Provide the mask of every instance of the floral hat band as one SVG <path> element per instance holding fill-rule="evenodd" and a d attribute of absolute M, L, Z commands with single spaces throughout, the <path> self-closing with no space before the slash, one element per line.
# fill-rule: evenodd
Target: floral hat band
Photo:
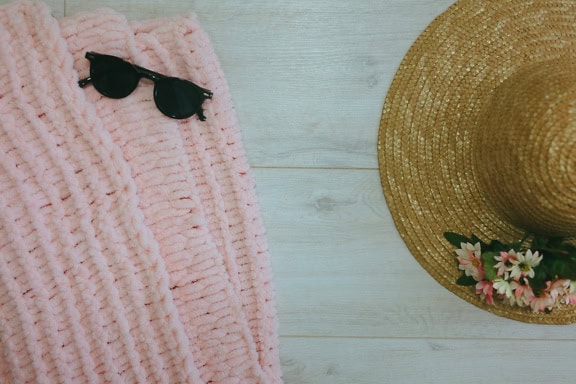
<path fill-rule="evenodd" d="M 483 302 L 494 306 L 497 299 L 506 305 L 529 308 L 535 312 L 551 313 L 554 309 L 570 304 L 576 304 L 576 247 L 562 238 L 548 238 L 534 237 L 531 246 L 534 250 L 525 247 L 524 241 L 513 244 L 503 244 L 495 239 L 487 244 L 472 236 L 473 240 L 454 233 L 445 233 L 446 239 L 457 247 L 456 251 L 458 267 L 463 273 L 455 282 L 462 286 L 472 286 Z"/>
<path fill-rule="evenodd" d="M 379 164 L 383 191 L 398 230 L 412 254 L 439 283 L 468 302 L 498 315 L 526 322 L 556 324 L 576 322 L 576 201 L 576 46 L 576 2 L 565 0 L 519 2 L 514 0 L 460 0 L 432 22 L 412 46 L 402 62 L 389 89 L 383 109 L 378 145 Z"/>

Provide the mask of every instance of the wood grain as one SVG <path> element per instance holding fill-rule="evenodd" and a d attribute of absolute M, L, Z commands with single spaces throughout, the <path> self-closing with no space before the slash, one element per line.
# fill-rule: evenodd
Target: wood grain
<path fill-rule="evenodd" d="M 337 339 L 327 338 L 310 340 L 305 338 L 282 339 L 283 362 L 285 382 L 297 384 L 380 384 L 384 383 L 405 384 L 469 383 L 474 384 L 497 383 L 515 384 L 536 383 L 554 383 L 573 382 L 574 369 L 566 364 L 567 358 L 575 353 L 574 343 L 568 342 L 532 341 L 516 341 L 488 339 L 482 340 L 420 339 Z"/>
<path fill-rule="evenodd" d="M 460 299 L 435 282 L 412 257 L 398 235 L 385 204 L 376 170 L 290 169 L 256 169 L 257 188 L 268 233 L 278 294 L 282 336 L 400 337 L 447 338 L 561 339 L 576 340 L 575 327 L 531 325 L 498 317 L 477 308 Z"/>

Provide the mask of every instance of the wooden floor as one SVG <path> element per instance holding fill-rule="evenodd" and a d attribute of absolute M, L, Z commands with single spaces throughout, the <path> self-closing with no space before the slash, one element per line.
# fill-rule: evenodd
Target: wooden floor
<path fill-rule="evenodd" d="M 263 215 L 267 227 L 276 282 L 281 339 L 281 357 L 286 384 L 477 383 L 550 383 L 573 382 L 576 370 L 572 362 L 576 357 L 575 326 L 536 326 L 499 318 L 469 305 L 438 285 L 413 259 L 397 233 L 382 194 L 377 166 L 376 141 L 382 104 L 396 68 L 411 43 L 433 18 L 447 8 L 453 0 L 315 0 L 196 0 L 131 0 L 57 0 L 49 1 L 57 17 L 108 5 L 132 18 L 149 18 L 194 11 L 211 37 L 229 83 L 242 129 L 249 161 L 254 168 Z"/>

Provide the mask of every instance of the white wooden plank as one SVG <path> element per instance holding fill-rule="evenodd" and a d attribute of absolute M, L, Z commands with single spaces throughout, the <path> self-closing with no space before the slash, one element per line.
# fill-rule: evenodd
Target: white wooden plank
<path fill-rule="evenodd" d="M 376 167 L 375 144 L 382 104 L 390 81 L 403 54 L 420 30 L 451 1 L 319 1 L 311 2 L 303 0 L 289 2 L 267 1 L 256 2 L 258 13 L 250 9 L 255 5 L 249 1 L 223 5 L 218 11 L 200 9 L 200 14 L 215 43 L 227 74 L 247 141 L 247 146 L 252 164 L 266 166 L 360 167 Z M 225 23 L 229 28 L 220 28 Z"/>
<path fill-rule="evenodd" d="M 497 383 L 516 384 L 573 383 L 575 370 L 567 361 L 576 351 L 574 342 L 553 341 L 468 340 L 408 339 L 354 339 L 328 338 L 311 340 L 307 338 L 281 338 L 282 360 L 285 384 L 379 384 L 386 383 L 403 384 L 426 383 L 435 384 L 439 383 L 454 384 L 468 383 L 473 384 Z"/>
<path fill-rule="evenodd" d="M 104 5 L 114 7 L 131 18 L 156 17 L 194 10 L 211 37 L 229 83 L 246 139 L 246 146 L 251 163 L 258 166 L 274 166 L 376 168 L 376 138 L 382 105 L 388 86 L 403 55 L 421 30 L 438 14 L 450 4 L 453 0 L 319 1 L 277 1 L 265 0 L 239 1 L 147 1 L 83 0 L 68 3 L 67 13 L 96 8 Z"/>
<path fill-rule="evenodd" d="M 411 256 L 396 231 L 381 191 L 378 172 L 370 170 L 256 169 L 257 188 L 268 233 L 278 295 L 278 308 L 281 324 L 281 335 L 310 336 L 416 337 L 452 338 L 457 337 L 531 339 L 576 339 L 576 327 L 530 325 L 495 316 L 463 301 L 435 282 Z"/>

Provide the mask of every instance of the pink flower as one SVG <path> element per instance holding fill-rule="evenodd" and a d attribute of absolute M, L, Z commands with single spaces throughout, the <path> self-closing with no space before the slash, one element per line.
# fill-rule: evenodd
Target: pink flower
<path fill-rule="evenodd" d="M 548 285 L 547 290 L 551 292 L 553 295 L 558 296 L 563 296 L 567 292 L 570 287 L 570 280 L 564 279 L 559 279 L 552 282 Z"/>
<path fill-rule="evenodd" d="M 484 271 L 482 267 L 480 243 L 477 243 L 473 245 L 469 243 L 461 243 L 461 249 L 456 250 L 457 257 L 459 264 L 459 269 L 465 272 L 465 275 L 473 277 L 477 281 L 481 281 L 484 277 Z"/>
<path fill-rule="evenodd" d="M 494 291 L 492 282 L 484 280 L 483 281 L 479 281 L 476 285 L 476 293 L 480 295 L 482 299 L 482 300 L 491 305 L 495 304 L 494 303 L 493 295 Z"/>
<path fill-rule="evenodd" d="M 533 310 L 535 312 L 541 311 L 542 312 L 546 310 L 552 310 L 556 303 L 556 299 L 548 293 L 544 292 L 539 296 L 535 296 L 530 302 L 530 306 Z"/>
<path fill-rule="evenodd" d="M 499 256 L 495 256 L 495 260 L 499 262 L 493 266 L 497 269 L 497 276 L 504 276 L 504 279 L 508 279 L 513 265 L 513 261 L 517 260 L 516 252 L 512 249 L 507 252 L 501 251 Z"/>
<path fill-rule="evenodd" d="M 557 297 L 557 301 L 561 303 L 570 304 L 572 300 L 576 304 L 576 293 L 572 290 L 573 285 L 571 281 L 567 279 L 559 279 L 552 282 L 549 286 L 548 290 L 550 291 L 551 295 Z"/>
<path fill-rule="evenodd" d="M 515 304 L 521 307 L 528 306 L 535 296 L 534 292 L 526 279 L 523 280 L 521 285 L 520 282 L 514 281 L 511 282 L 512 289 L 514 290 L 514 295 L 511 301 L 511 305 Z"/>
<path fill-rule="evenodd" d="M 534 296 L 530 302 L 530 306 L 534 312 L 552 310 L 557 304 L 557 300 L 559 296 L 558 287 L 552 288 L 552 284 L 549 280 L 547 283 L 547 288 L 538 296 Z"/>

